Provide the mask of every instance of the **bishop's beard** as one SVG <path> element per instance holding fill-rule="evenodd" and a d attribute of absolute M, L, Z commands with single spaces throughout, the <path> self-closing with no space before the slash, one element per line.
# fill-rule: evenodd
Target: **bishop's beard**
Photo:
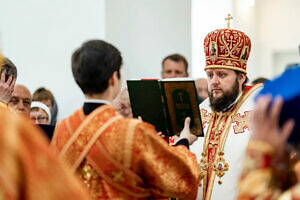
<path fill-rule="evenodd" d="M 209 92 L 209 97 L 210 105 L 213 111 L 219 112 L 222 111 L 226 111 L 226 110 L 237 98 L 239 94 L 239 84 L 237 78 L 233 86 L 231 91 L 224 92 L 223 95 L 217 98 L 213 97 L 213 96 L 212 92 Z"/>

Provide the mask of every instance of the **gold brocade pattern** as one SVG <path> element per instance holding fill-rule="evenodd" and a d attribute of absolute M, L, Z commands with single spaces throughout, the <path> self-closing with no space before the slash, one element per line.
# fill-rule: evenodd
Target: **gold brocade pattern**
<path fill-rule="evenodd" d="M 0 188 L 0 200 L 4 200 L 4 193 L 3 190 L 2 192 Z"/>
<path fill-rule="evenodd" d="M 151 195 L 150 199 L 160 199 L 163 197 L 171 197 L 189 199 L 195 199 L 197 194 L 197 187 L 190 186 L 197 186 L 199 179 L 199 170 L 195 155 L 189 152 L 187 148 L 182 146 L 174 147 L 170 147 L 162 138 L 158 136 L 153 126 L 144 122 L 140 122 L 131 128 L 129 125 L 136 119 L 127 119 L 123 118 L 108 126 L 105 130 L 99 137 L 96 143 L 87 155 L 86 159 L 76 171 L 79 175 L 86 185 L 95 189 L 93 196 L 99 195 L 97 199 L 117 199 L 122 200 L 145 199 L 132 196 L 126 191 L 110 182 L 105 178 L 101 178 L 98 172 L 100 179 L 96 178 L 95 173 L 102 163 L 102 159 L 95 160 L 96 154 L 92 154 L 97 148 L 100 143 L 107 153 L 116 161 L 123 166 L 128 165 L 130 170 L 143 181 L 136 186 L 151 191 Z M 121 181 L 124 174 L 125 183 L 123 189 L 128 187 L 128 177 L 127 173 L 122 174 L 119 170 L 105 170 L 105 175 L 111 176 L 111 180 Z M 66 126 L 61 123 L 57 130 L 61 130 L 56 139 L 65 138 L 60 134 L 65 134 Z M 117 112 L 113 109 L 109 109 L 113 113 Z M 101 111 L 98 117 L 102 117 Z M 76 129 L 75 124 L 72 129 Z M 94 184 L 99 186 L 94 187 Z"/>
<path fill-rule="evenodd" d="M 201 157 L 202 165 L 203 166 L 207 165 L 207 172 L 202 172 L 200 177 L 204 178 L 204 185 L 203 189 L 204 199 L 210 199 L 211 197 L 212 188 L 214 184 L 216 174 L 219 178 L 218 184 L 222 184 L 221 178 L 224 176 L 226 171 L 228 171 L 229 167 L 228 163 L 224 160 L 224 148 L 227 137 L 231 123 L 231 116 L 235 114 L 237 105 L 231 112 L 223 113 L 213 113 L 214 117 L 210 124 L 205 138 L 203 154 L 206 157 L 202 158 Z"/>
<path fill-rule="evenodd" d="M 28 120 L 6 110 L 0 110 L 0 190 L 3 196 L 2 198 L 6 200 L 28 199 L 32 200 L 67 199 L 90 199 L 89 196 L 80 183 L 74 176 L 58 158 L 54 153 L 49 151 L 49 144 L 43 133 Z"/>
<path fill-rule="evenodd" d="M 208 113 L 208 111 L 204 109 L 202 109 L 200 110 L 201 114 L 202 125 L 204 129 L 206 126 L 206 124 L 210 124 L 209 123 L 212 118 L 212 114 L 210 113 Z"/>
<path fill-rule="evenodd" d="M 251 113 L 249 111 L 245 111 L 244 114 L 245 115 L 240 115 L 240 113 L 237 113 L 237 114 L 233 116 L 233 118 L 232 122 L 236 124 L 233 127 L 235 135 L 236 134 L 240 133 L 244 133 L 247 128 L 249 132 L 251 130 L 249 121 L 250 119 Z"/>
<path fill-rule="evenodd" d="M 110 109 L 106 109 L 106 105 L 89 114 L 88 118 L 90 118 L 84 121 L 82 126 L 80 126 L 68 141 L 67 143 L 62 150 L 60 154 L 64 159 L 71 167 L 71 168 L 74 172 L 81 162 L 82 153 L 86 150 L 86 145 L 90 144 L 92 140 L 96 140 L 98 138 L 95 138 L 96 134 L 95 133 L 99 132 L 99 129 L 103 129 L 108 121 L 112 121 L 115 117 L 116 119 L 121 117 L 115 112 L 111 112 L 111 110 Z M 98 113 L 102 113 L 102 116 L 98 115 Z"/>
<path fill-rule="evenodd" d="M 226 131 L 229 123 L 228 118 L 228 113 L 222 114 L 224 113 L 217 113 L 215 123 L 210 133 L 211 133 L 209 138 L 208 147 L 206 150 L 208 157 L 208 172 L 207 177 L 211 177 L 213 171 L 220 178 L 219 183 L 220 184 L 222 183 L 221 178 L 229 168 L 228 164 L 223 157 L 224 153 L 220 148 L 220 146 L 224 144 L 220 141 L 223 141 L 226 136 Z M 212 180 L 207 180 L 209 181 L 208 184 L 210 184 L 209 182 L 212 182 Z"/>
<path fill-rule="evenodd" d="M 279 199 L 280 193 L 279 188 L 273 187 L 272 180 L 272 175 L 273 171 L 270 164 L 269 160 L 273 154 L 273 150 L 268 143 L 266 143 L 259 141 L 250 141 L 247 150 L 243 165 L 240 183 L 239 184 L 238 193 L 239 191 L 238 198 L 240 200 L 256 200 L 263 199 L 268 200 Z"/>
<path fill-rule="evenodd" d="M 213 170 L 216 171 L 216 175 L 221 178 L 221 177 L 223 177 L 225 173 L 225 171 L 228 171 L 229 167 L 228 163 L 227 163 L 223 157 L 222 157 L 224 153 L 220 151 L 218 159 L 216 161 L 213 166 Z M 221 184 L 222 184 L 222 183 L 221 179 L 220 179 L 218 183 Z"/>
<path fill-rule="evenodd" d="M 249 57 L 250 52 L 251 48 L 251 42 L 249 37 L 244 33 L 240 31 L 226 28 L 228 29 L 219 29 L 211 32 L 205 37 L 204 44 L 204 48 L 206 60 L 206 65 L 205 70 L 211 68 L 223 68 L 231 69 L 247 73 L 246 68 L 246 64 Z"/>
<path fill-rule="evenodd" d="M 235 118 L 236 129 L 240 131 L 246 128 L 245 124 L 249 116 L 249 113 L 245 112 L 245 115 L 241 116 L 236 114 L 240 107 L 252 92 L 262 85 L 258 85 L 253 87 L 242 95 L 236 104 L 231 110 L 224 113 L 222 112 L 218 113 L 214 112 L 211 113 L 212 119 L 209 124 L 205 137 L 203 147 L 203 151 L 201 155 L 200 164 L 200 174 L 201 182 L 203 179 L 203 200 L 210 200 L 215 179 L 215 176 L 219 177 L 218 184 L 223 184 L 221 179 L 225 174 L 225 172 L 229 170 L 229 166 L 227 162 L 224 158 L 224 149 L 228 134 L 231 127 Z M 209 115 L 205 112 L 200 112 L 205 113 L 207 117 Z M 200 186 L 202 185 L 200 182 Z M 242 127 L 239 129 L 237 128 Z"/>
<path fill-rule="evenodd" d="M 76 172 L 76 173 L 86 186 L 92 195 L 93 198 L 96 198 L 100 196 L 103 196 L 103 190 L 101 186 L 101 179 L 95 169 L 93 169 L 92 165 L 88 163 L 86 159 L 84 159 L 84 160 L 77 169 Z"/>

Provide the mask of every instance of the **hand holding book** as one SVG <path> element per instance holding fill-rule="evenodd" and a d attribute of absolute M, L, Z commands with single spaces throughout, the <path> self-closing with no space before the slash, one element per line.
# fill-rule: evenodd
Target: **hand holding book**
<path fill-rule="evenodd" d="M 192 145 L 198 138 L 197 136 L 191 133 L 190 128 L 190 121 L 191 121 L 190 117 L 187 117 L 185 120 L 184 124 L 184 128 L 183 129 L 180 133 L 179 138 L 178 136 L 175 140 L 175 143 L 181 139 L 187 139 L 189 143 L 189 145 Z"/>

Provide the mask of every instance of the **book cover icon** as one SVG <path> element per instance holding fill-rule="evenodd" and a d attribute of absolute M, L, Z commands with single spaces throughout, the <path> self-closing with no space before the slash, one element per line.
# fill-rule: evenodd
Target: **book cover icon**
<path fill-rule="evenodd" d="M 161 131 L 163 134 L 168 136 L 179 135 L 184 126 L 184 121 L 186 117 L 190 117 L 191 119 L 190 129 L 192 134 L 199 136 L 203 136 L 203 132 L 202 125 L 195 86 L 194 80 L 178 80 L 180 79 L 172 80 L 167 79 L 165 80 L 128 80 L 127 82 L 133 117 L 141 116 L 143 120 L 152 124 L 155 126 L 157 131 Z"/>

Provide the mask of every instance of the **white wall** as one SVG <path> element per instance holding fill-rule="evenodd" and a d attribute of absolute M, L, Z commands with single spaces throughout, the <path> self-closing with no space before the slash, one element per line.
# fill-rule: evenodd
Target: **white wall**
<path fill-rule="evenodd" d="M 299 62 L 300 60 L 298 49 L 300 42 L 300 28 L 299 24 L 300 14 L 299 10 L 300 4 L 300 0 L 213 0 L 209 1 L 199 0 L 192 0 L 192 52 L 193 75 L 197 77 L 204 76 L 203 68 L 205 64 L 203 50 L 203 41 L 206 34 L 215 29 L 225 27 L 224 19 L 227 13 L 231 10 L 234 18 L 232 28 L 240 30 L 246 33 L 251 39 L 252 47 L 249 59 L 247 65 L 248 77 L 252 80 L 260 75 L 268 78 L 272 78 L 281 73 L 284 69 L 285 65 L 291 62 Z"/>
<path fill-rule="evenodd" d="M 203 47 L 205 36 L 210 32 L 219 29 L 227 27 L 227 23 L 225 20 L 229 12 L 235 18 L 233 11 L 233 0 L 211 0 L 207 1 L 201 0 L 192 0 L 192 74 L 194 78 L 207 77 L 204 71 L 205 63 L 204 47 Z M 234 28 L 235 20 L 231 21 L 231 27 Z"/>
<path fill-rule="evenodd" d="M 253 44 L 250 57 L 251 57 L 252 66 L 249 62 L 249 68 L 251 71 L 252 77 L 263 76 L 271 78 L 279 74 L 284 70 L 285 64 L 292 62 L 299 62 L 299 58 L 298 47 L 300 43 L 300 28 L 299 24 L 300 14 L 299 10 L 300 6 L 300 0 L 256 0 L 254 6 L 248 6 L 248 8 L 241 6 L 246 2 L 251 0 L 235 0 L 236 4 L 235 10 L 238 15 L 237 17 L 240 19 L 239 24 L 244 29 L 248 31 Z"/>
<path fill-rule="evenodd" d="M 300 14 L 299 10 L 300 6 L 300 0 L 261 0 L 256 2 L 258 7 L 258 16 L 259 20 L 257 20 L 259 26 L 258 29 L 258 35 L 260 36 L 259 45 L 259 52 L 260 56 L 259 60 L 260 66 L 264 68 L 263 72 L 267 73 L 268 76 L 272 76 L 276 75 L 282 71 L 284 66 L 282 66 L 282 69 L 276 69 L 274 56 L 276 53 L 280 53 L 290 52 L 296 54 L 298 53 L 298 47 L 300 43 L 300 28 L 299 24 Z"/>
<path fill-rule="evenodd" d="M 247 75 L 251 81 L 257 77 L 260 73 L 258 66 L 259 66 L 258 61 L 258 38 L 259 38 L 257 34 L 257 20 L 256 7 L 255 0 L 234 0 L 235 28 L 245 33 L 250 37 L 251 41 L 251 50 L 249 58 L 247 64 Z"/>
<path fill-rule="evenodd" d="M 24 1 L 16 0 L 0 0 L 1 9 L 0 16 L 0 45 L 5 55 L 10 58 L 16 65 L 18 69 L 18 78 L 17 82 L 26 85 L 32 93 L 38 86 L 44 86 L 50 89 L 54 94 L 59 106 L 59 118 L 66 117 L 82 105 L 83 97 L 80 90 L 77 86 L 72 77 L 70 61 L 72 52 L 86 40 L 95 38 L 102 39 L 105 37 L 105 0 L 28 0 Z"/>
<path fill-rule="evenodd" d="M 161 68 L 161 62 L 164 57 L 172 53 L 180 53 L 184 55 L 190 63 L 191 59 L 191 0 L 109 0 L 106 3 L 106 37 L 107 41 L 112 42 L 122 52 L 124 60 L 123 71 L 123 88 L 126 79 L 143 78 L 160 78 Z"/>
<path fill-rule="evenodd" d="M 0 0 L 0 7 L 4 8 L 0 14 L 0 46 L 6 55 L 14 61 L 18 68 L 19 73 L 18 82 L 27 85 L 32 93 L 38 86 L 45 86 L 54 92 L 60 107 L 60 118 L 65 117 L 81 105 L 83 98 L 79 89 L 73 81 L 70 64 L 70 58 L 73 51 L 84 41 L 94 38 L 104 39 L 116 45 L 121 51 L 124 57 L 123 80 L 134 78 L 159 78 L 161 70 L 161 61 L 167 54 L 178 52 L 186 56 L 190 64 L 191 77 L 205 76 L 203 70 L 204 65 L 203 42 L 205 35 L 212 30 L 226 26 L 224 19 L 228 12 L 232 12 L 234 18 L 232 27 L 243 31 L 249 35 L 252 41 L 252 49 L 248 63 L 248 75 L 252 79 L 258 76 L 264 76 L 270 78 L 278 74 L 282 70 L 284 63 L 297 61 L 298 49 L 300 42 L 300 28 L 298 21 L 300 14 L 297 10 L 300 6 L 300 0 L 199 0 L 129 0 L 95 0 L 28 0 L 24 1 L 12 0 Z"/>

